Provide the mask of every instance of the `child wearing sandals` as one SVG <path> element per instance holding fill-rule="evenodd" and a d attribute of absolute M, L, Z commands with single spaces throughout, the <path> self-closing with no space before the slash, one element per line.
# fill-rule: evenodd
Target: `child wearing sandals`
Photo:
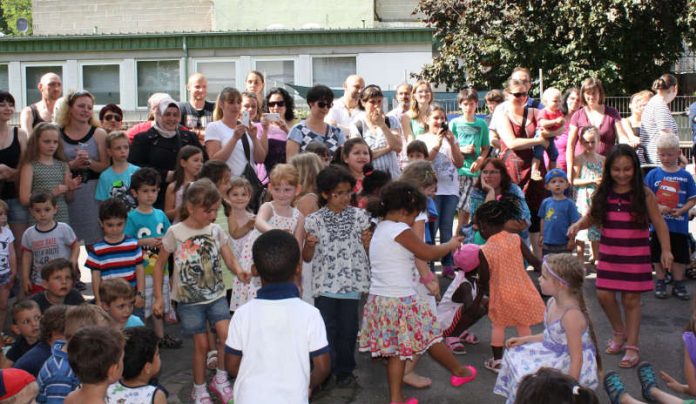
<path fill-rule="evenodd" d="M 692 397 L 696 396 L 696 306 L 692 306 L 692 312 L 690 321 L 682 335 L 682 339 L 684 343 L 684 374 L 687 380 L 687 385 L 679 382 L 666 372 L 660 371 L 659 376 L 667 385 L 670 389 L 679 394 L 685 394 Z M 669 393 L 659 388 L 657 384 L 657 375 L 651 364 L 643 361 L 637 368 L 637 374 L 641 385 L 642 395 L 646 401 L 667 404 L 694 404 L 696 400 L 684 400 Z M 625 404 L 642 403 L 627 393 L 624 383 L 617 372 L 613 371 L 606 374 L 604 380 L 604 387 L 612 404 Z"/>
<path fill-rule="evenodd" d="M 517 216 L 517 206 L 504 199 L 499 201 L 490 201 L 481 205 L 476 212 L 475 219 L 482 237 L 487 241 L 481 248 L 479 255 L 480 264 L 478 269 L 481 283 L 486 291 L 490 289 L 488 315 L 492 323 L 491 346 L 493 357 L 487 360 L 483 366 L 496 373 L 500 370 L 504 346 L 505 328 L 516 326 L 518 336 L 522 337 L 531 335 L 530 326 L 542 322 L 544 317 L 544 304 L 531 279 L 526 273 L 523 258 L 539 271 L 540 262 L 518 235 L 504 231 L 505 222 Z"/>
<path fill-rule="evenodd" d="M 542 265 L 542 273 L 539 281 L 542 293 L 551 297 L 548 301 L 544 320 L 545 328 L 543 333 L 522 337 L 509 338 L 506 342 L 507 349 L 493 392 L 507 398 L 507 403 L 514 403 L 518 385 L 523 376 L 534 373 L 541 367 L 551 367 L 562 371 L 570 376 L 583 386 L 593 389 L 598 386 L 598 359 L 596 353 L 594 331 L 587 310 L 583 294 L 584 269 L 580 260 L 569 254 L 552 254 L 547 256 Z"/>
<path fill-rule="evenodd" d="M 367 208 L 374 216 L 382 219 L 376 227 L 370 245 L 371 282 L 369 295 L 364 308 L 363 321 L 359 336 L 359 351 L 370 352 L 373 357 L 384 357 L 388 359 L 387 371 L 391 403 L 417 404 L 418 400 L 414 398 L 405 399 L 402 390 L 405 361 L 427 351 L 433 358 L 451 372 L 450 385 L 457 387 L 475 380 L 476 368 L 461 365 L 442 342 L 439 324 L 428 304 L 417 295 L 412 278 L 415 257 L 425 260 L 433 260 L 455 250 L 460 243 L 461 237 L 456 236 L 446 243 L 435 246 L 426 245 L 411 229 L 417 215 L 425 209 L 426 197 L 414 187 L 406 183 L 398 181 L 387 185 L 381 190 L 380 200 L 372 201 Z M 430 271 L 428 278 L 421 278 L 421 282 L 428 283 L 435 277 Z"/>
<path fill-rule="evenodd" d="M 478 279 L 473 271 L 480 265 L 479 255 L 480 247 L 474 244 L 463 244 L 452 256 L 457 269 L 455 277 L 446 291 L 437 307 L 437 314 L 445 339 L 445 343 L 454 354 L 467 354 L 463 343 L 472 344 L 478 344 L 480 340 L 473 334 L 467 330 L 487 313 L 487 299 L 481 291 Z"/>
<path fill-rule="evenodd" d="M 641 293 L 653 291 L 651 253 L 648 224 L 652 222 L 660 247 L 660 261 L 663 269 L 670 269 L 673 259 L 668 228 L 659 210 L 656 195 L 644 185 L 638 157 L 632 147 L 620 143 L 612 149 L 605 164 L 601 183 L 592 198 L 590 212 L 569 228 L 568 233 L 569 238 L 574 238 L 579 230 L 588 228 L 590 224 L 601 224 L 601 235 L 596 279 L 597 297 L 614 330 L 605 353 L 613 354 L 625 353 L 618 366 L 624 368 L 633 368 L 640 362 L 638 342 L 640 325 Z M 621 303 L 624 315 L 616 298 L 616 292 L 621 292 Z"/>

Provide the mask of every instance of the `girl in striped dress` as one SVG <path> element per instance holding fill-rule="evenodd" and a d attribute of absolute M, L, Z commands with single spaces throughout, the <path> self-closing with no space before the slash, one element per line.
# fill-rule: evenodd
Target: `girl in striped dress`
<path fill-rule="evenodd" d="M 668 229 L 659 211 L 655 195 L 644 185 L 637 155 L 629 145 L 621 144 L 614 147 L 606 160 L 600 185 L 593 196 L 590 211 L 568 230 L 569 237 L 575 237 L 578 230 L 588 228 L 591 223 L 601 226 L 601 233 L 596 283 L 598 299 L 613 329 L 613 336 L 608 342 L 605 352 L 609 354 L 625 353 L 618 366 L 626 368 L 635 367 L 639 362 L 638 336 L 640 325 L 640 293 L 653 290 L 649 230 L 649 223 L 654 226 L 661 248 L 661 264 L 668 269 L 673 262 Z M 621 303 L 623 314 L 616 298 L 616 292 L 622 292 Z"/>

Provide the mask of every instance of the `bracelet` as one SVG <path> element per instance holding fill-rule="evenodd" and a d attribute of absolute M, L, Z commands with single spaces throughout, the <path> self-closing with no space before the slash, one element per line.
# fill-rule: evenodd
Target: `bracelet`
<path fill-rule="evenodd" d="M 424 285 L 426 285 L 434 280 L 435 280 L 435 276 L 432 271 L 431 273 L 429 270 L 428 275 L 424 276 L 426 277 L 422 276 L 420 278 L 420 283 Z"/>

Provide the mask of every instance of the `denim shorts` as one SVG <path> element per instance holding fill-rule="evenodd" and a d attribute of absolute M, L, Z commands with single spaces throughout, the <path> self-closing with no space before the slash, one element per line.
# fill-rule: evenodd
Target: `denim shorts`
<path fill-rule="evenodd" d="M 195 304 L 177 303 L 177 313 L 179 317 L 181 329 L 181 333 L 188 336 L 207 332 L 206 322 L 210 324 L 212 329 L 217 322 L 230 319 L 229 307 L 224 296 L 214 301 L 206 303 Z"/>
<path fill-rule="evenodd" d="M 28 224 L 30 220 L 30 215 L 28 209 L 22 205 L 20 203 L 18 198 L 15 198 L 6 200 L 9 208 L 8 217 L 8 224 Z"/>

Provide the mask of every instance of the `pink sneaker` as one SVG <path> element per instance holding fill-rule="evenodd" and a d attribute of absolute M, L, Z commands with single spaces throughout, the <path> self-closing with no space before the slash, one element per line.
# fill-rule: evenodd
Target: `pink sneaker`
<path fill-rule="evenodd" d="M 454 387 L 458 387 L 464 384 L 468 383 L 472 381 L 476 378 L 477 374 L 477 370 L 472 366 L 471 367 L 470 365 L 465 367 L 470 371 L 471 375 L 469 376 L 460 377 L 460 376 L 451 375 L 450 380 L 451 385 Z"/>
<path fill-rule="evenodd" d="M 233 399 L 233 389 L 231 383 L 227 379 L 222 383 L 217 383 L 217 376 L 214 376 L 208 386 L 211 392 L 216 396 L 217 396 L 221 403 L 226 404 Z"/>
<path fill-rule="evenodd" d="M 393 402 L 389 404 L 418 404 L 418 400 L 416 398 L 412 397 L 411 398 L 407 398 L 403 403 L 399 403 Z"/>
<path fill-rule="evenodd" d="M 210 395 L 207 390 L 202 391 L 200 394 L 196 394 L 196 392 L 195 387 L 194 389 L 191 396 L 192 399 L 195 404 L 214 404 L 214 403 Z"/>

